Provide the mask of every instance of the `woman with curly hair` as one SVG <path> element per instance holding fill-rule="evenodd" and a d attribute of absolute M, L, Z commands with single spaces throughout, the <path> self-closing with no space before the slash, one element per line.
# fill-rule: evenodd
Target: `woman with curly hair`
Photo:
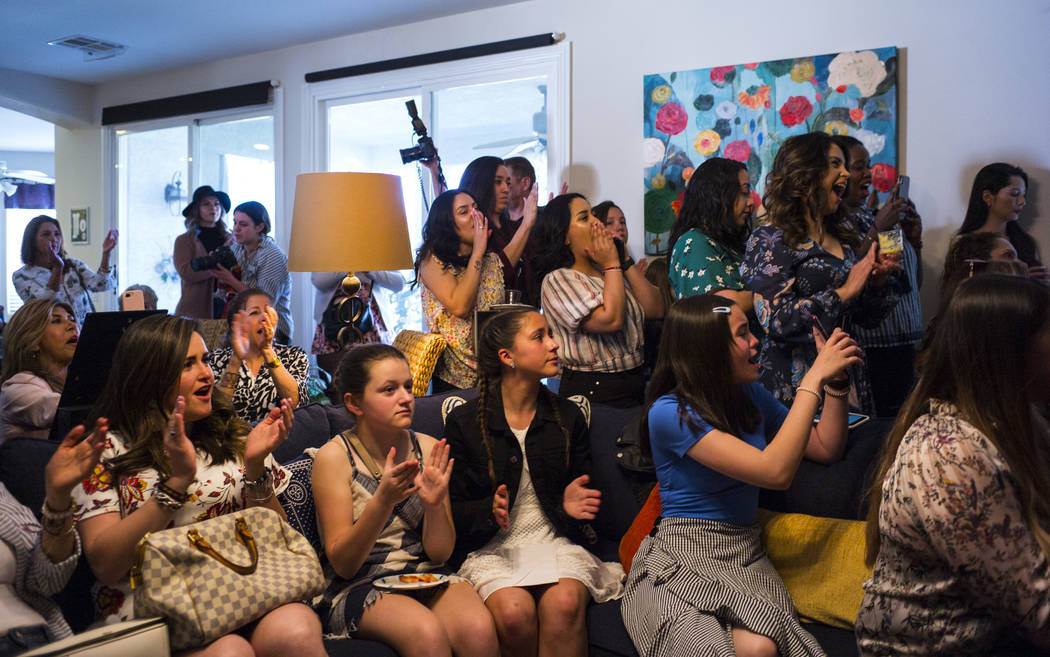
<path fill-rule="evenodd" d="M 136 322 L 121 338 L 103 391 L 89 418 L 107 417 L 109 429 L 101 465 L 73 491 L 78 508 L 78 531 L 89 566 L 98 581 L 93 594 L 98 619 L 111 622 L 135 617 L 129 578 L 137 544 L 148 533 L 189 524 L 252 506 L 264 506 L 285 517 L 276 495 L 288 486 L 288 475 L 271 454 L 286 438 L 292 422 L 292 407 L 286 399 L 253 429 L 240 419 L 220 396 L 213 397 L 214 378 L 204 342 L 192 320 L 159 314 Z M 311 609 L 302 603 L 289 603 L 275 608 L 242 631 L 227 634 L 188 654 L 197 656 L 292 654 L 315 657 L 324 656 L 320 623 Z"/>
<path fill-rule="evenodd" d="M 499 313 L 486 323 L 479 340 L 479 397 L 450 411 L 444 431 L 456 463 L 449 486 L 457 537 L 452 563 L 462 564 L 458 573 L 471 581 L 494 617 L 502 654 L 508 657 L 544 655 L 587 655 L 586 606 L 592 598 L 599 603 L 619 596 L 623 571 L 619 564 L 603 562 L 582 546 L 594 544 L 598 536 L 591 524 L 599 510 L 601 492 L 589 487 L 590 454 L 587 421 L 574 402 L 556 397 L 540 381 L 558 372 L 558 345 L 545 318 L 532 308 Z M 521 581 L 538 567 L 550 567 L 546 577 L 527 585 Z"/>
<path fill-rule="evenodd" d="M 504 270 L 497 255 L 486 250 L 489 236 L 488 221 L 470 194 L 459 190 L 450 190 L 435 198 L 423 228 L 423 242 L 417 253 L 415 264 L 416 282 L 422 284 L 422 308 L 428 331 L 442 334 L 447 344 L 435 369 L 433 381 L 434 392 L 473 387 L 477 379 L 474 349 L 473 313 L 477 310 L 486 311 L 493 305 L 502 303 L 504 295 Z"/>
<path fill-rule="evenodd" d="M 72 307 L 54 299 L 38 299 L 24 304 L 13 316 L 5 331 L 3 367 L 0 390 L 0 442 L 7 438 L 17 436 L 44 438 L 49 436 L 66 378 L 68 367 L 73 358 L 79 338 L 78 326 Z"/>
<path fill-rule="evenodd" d="M 670 233 L 670 280 L 676 299 L 722 290 L 748 315 L 753 312 L 753 297 L 739 274 L 754 208 L 749 173 L 743 163 L 724 158 L 711 158 L 699 165 L 689 180 L 679 213 Z"/>
<path fill-rule="evenodd" d="M 782 403 L 791 404 L 797 387 L 816 355 L 812 330 L 815 323 L 828 335 L 838 325 L 849 331 L 853 323 L 868 327 L 878 324 L 894 305 L 906 284 L 900 280 L 898 263 L 878 257 L 874 245 L 864 254 L 854 253 L 858 240 L 840 207 L 849 176 L 846 153 L 825 133 L 810 133 L 791 137 L 781 145 L 768 176 L 763 201 L 769 223 L 756 229 L 748 239 L 741 271 L 745 284 L 753 291 L 756 314 L 765 331 L 760 360 L 761 381 Z M 859 394 L 856 404 L 866 413 L 874 410 L 866 375 L 858 366 L 853 373 L 853 382 Z"/>

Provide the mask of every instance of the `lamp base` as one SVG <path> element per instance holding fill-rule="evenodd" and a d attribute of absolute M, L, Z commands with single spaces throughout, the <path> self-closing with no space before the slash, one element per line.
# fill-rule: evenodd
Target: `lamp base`
<path fill-rule="evenodd" d="M 342 290 L 349 296 L 355 296 L 360 288 L 360 279 L 356 276 L 354 272 L 348 272 L 341 283 Z"/>

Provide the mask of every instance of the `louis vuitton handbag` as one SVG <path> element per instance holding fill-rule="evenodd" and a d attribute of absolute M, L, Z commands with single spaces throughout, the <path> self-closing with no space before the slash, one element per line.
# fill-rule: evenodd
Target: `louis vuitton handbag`
<path fill-rule="evenodd" d="M 216 518 L 147 535 L 139 542 L 131 575 L 136 617 L 162 616 L 168 623 L 173 651 L 205 644 L 265 615 L 269 611 L 285 603 L 308 600 L 323 591 L 325 583 L 321 566 L 312 546 L 273 510 L 261 507 L 252 507 Z"/>

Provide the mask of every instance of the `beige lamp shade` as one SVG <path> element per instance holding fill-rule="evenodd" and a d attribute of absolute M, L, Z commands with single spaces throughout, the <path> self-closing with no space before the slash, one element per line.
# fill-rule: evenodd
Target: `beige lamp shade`
<path fill-rule="evenodd" d="M 325 272 L 350 271 L 381 271 L 411 269 L 413 264 L 400 180 L 398 176 L 385 174 L 332 172 L 297 175 L 288 264 L 289 271 Z"/>

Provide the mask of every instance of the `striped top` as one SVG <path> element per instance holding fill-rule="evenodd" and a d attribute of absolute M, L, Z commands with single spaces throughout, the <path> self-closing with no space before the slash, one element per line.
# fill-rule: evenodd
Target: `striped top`
<path fill-rule="evenodd" d="M 594 309 L 603 304 L 604 278 L 589 276 L 570 268 L 562 268 L 545 275 L 541 289 L 541 302 L 555 338 L 560 346 L 559 356 L 562 369 L 570 369 L 579 371 L 613 373 L 631 370 L 642 365 L 643 329 L 644 313 L 626 281 L 626 315 L 623 328 L 616 333 L 594 333 L 586 331 L 581 325 Z"/>
<path fill-rule="evenodd" d="M 278 315 L 278 323 L 277 330 L 291 337 L 293 326 L 290 308 L 291 278 L 288 271 L 287 256 L 270 236 L 262 236 L 258 246 L 251 254 L 247 253 L 242 245 L 235 242 L 230 248 L 236 256 L 242 270 L 242 282 L 249 287 L 257 287 L 264 290 L 273 300 L 273 305 Z"/>
<path fill-rule="evenodd" d="M 904 240 L 902 268 L 911 290 L 901 293 L 898 303 L 889 312 L 880 324 L 873 328 L 865 328 L 859 325 L 854 327 L 851 333 L 862 347 L 887 347 L 916 344 L 921 341 L 924 327 L 919 296 L 918 270 L 921 265 L 918 255 L 908 240 Z M 850 217 L 856 227 L 858 236 L 866 234 L 874 222 L 872 210 L 862 207 L 854 211 Z"/>

